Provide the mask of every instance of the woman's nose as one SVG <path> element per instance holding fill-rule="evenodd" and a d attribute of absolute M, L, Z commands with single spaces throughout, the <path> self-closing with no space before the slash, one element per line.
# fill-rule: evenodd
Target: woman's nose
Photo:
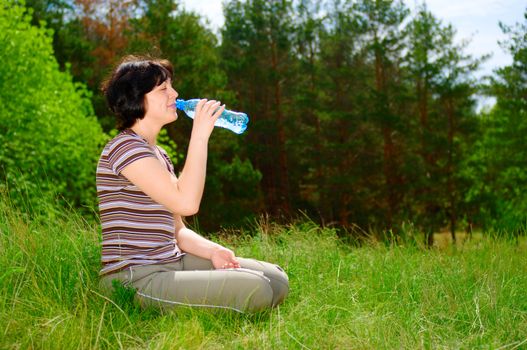
<path fill-rule="evenodd" d="M 178 92 L 172 87 L 170 87 L 170 94 L 176 98 L 179 96 Z"/>

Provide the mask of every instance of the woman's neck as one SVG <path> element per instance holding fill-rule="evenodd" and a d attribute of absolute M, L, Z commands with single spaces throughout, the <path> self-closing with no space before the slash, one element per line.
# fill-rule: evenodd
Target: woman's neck
<path fill-rule="evenodd" d="M 160 128 L 155 126 L 143 124 L 143 123 L 136 122 L 130 129 L 138 135 L 145 139 L 151 146 L 155 146 L 156 144 L 157 137 L 160 131 Z"/>

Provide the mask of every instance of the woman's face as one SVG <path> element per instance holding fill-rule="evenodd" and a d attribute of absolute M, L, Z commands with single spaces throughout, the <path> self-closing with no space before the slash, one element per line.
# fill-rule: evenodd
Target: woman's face
<path fill-rule="evenodd" d="M 145 95 L 145 110 L 146 108 L 145 118 L 154 121 L 163 125 L 167 124 L 176 120 L 177 116 L 175 104 L 175 101 L 178 96 L 178 94 L 172 86 L 170 78 L 165 81 Z"/>

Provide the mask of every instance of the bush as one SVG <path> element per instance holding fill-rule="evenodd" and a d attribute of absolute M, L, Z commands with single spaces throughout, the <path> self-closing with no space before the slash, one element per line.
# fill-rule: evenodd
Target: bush
<path fill-rule="evenodd" d="M 74 83 L 69 72 L 61 72 L 53 53 L 52 44 L 52 33 L 43 26 L 37 27 L 29 25 L 31 18 L 26 9 L 13 1 L 7 1 L 0 8 L 0 112 L 0 186 L 6 187 L 12 200 L 18 205 L 23 203 L 38 207 L 39 202 L 60 196 L 62 202 L 93 209 L 95 202 L 95 167 L 102 145 L 107 137 L 103 132 L 94 114 L 89 98 L 90 93 L 83 84 Z"/>

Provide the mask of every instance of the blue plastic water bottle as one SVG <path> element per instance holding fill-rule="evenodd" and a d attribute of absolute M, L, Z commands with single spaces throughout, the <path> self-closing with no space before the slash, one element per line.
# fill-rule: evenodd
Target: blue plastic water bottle
<path fill-rule="evenodd" d="M 215 126 L 223 127 L 232 131 L 237 134 L 241 134 L 246 130 L 249 119 L 247 114 L 239 112 L 232 111 L 225 109 L 221 115 L 215 123 Z M 200 99 L 188 99 L 190 100 L 176 99 L 176 108 L 185 112 L 190 118 L 194 118 L 195 109 Z"/>

